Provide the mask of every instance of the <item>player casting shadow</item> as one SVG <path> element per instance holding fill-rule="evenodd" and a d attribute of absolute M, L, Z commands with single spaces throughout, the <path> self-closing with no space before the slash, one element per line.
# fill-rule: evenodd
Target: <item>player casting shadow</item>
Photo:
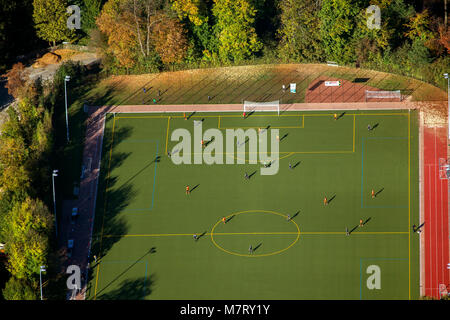
<path fill-rule="evenodd" d="M 288 135 L 288 133 L 287 133 L 281 137 L 280 140 L 281 141 L 287 137 Z"/>
<path fill-rule="evenodd" d="M 198 236 L 197 237 L 197 241 L 201 239 L 204 235 L 206 235 L 207 232 L 205 230 L 203 233 Z"/>
<path fill-rule="evenodd" d="M 289 219 L 292 220 L 297 216 L 298 216 L 298 215 L 300 211 L 298 211 Z"/>
<path fill-rule="evenodd" d="M 192 193 L 196 188 L 198 188 L 200 184 L 198 184 L 194 186 L 191 190 Z"/>
<path fill-rule="evenodd" d="M 161 156 L 157 156 L 156 158 L 155 156 L 154 162 L 159 163 L 161 158 Z"/>
<path fill-rule="evenodd" d="M 371 217 L 370 217 L 363 222 L 363 226 L 367 224 L 371 219 Z"/>
<path fill-rule="evenodd" d="M 188 115 L 187 119 L 189 120 L 190 118 L 196 114 L 196 111 L 193 111 L 192 113 Z"/>
<path fill-rule="evenodd" d="M 256 246 L 253 248 L 253 252 L 254 252 L 261 247 L 262 243 L 263 242 L 260 243 Z"/>
<path fill-rule="evenodd" d="M 333 195 L 328 201 L 328 205 L 330 203 L 335 199 L 336 195 L 337 194 Z"/>
<path fill-rule="evenodd" d="M 244 119 L 246 119 L 252 115 L 255 111 L 254 110 L 252 111 L 246 115 Z"/>
<path fill-rule="evenodd" d="M 295 169 L 301 162 L 302 161 L 298 161 L 298 162 L 294 164 L 293 168 Z"/>
<path fill-rule="evenodd" d="M 152 247 L 152 248 L 139 258 L 133 263 L 124 270 L 117 276 L 112 280 L 96 294 L 100 294 L 106 289 L 113 283 L 126 273 L 134 266 L 142 260 L 146 256 L 151 253 L 156 252 L 156 248 L 154 247 Z"/>
<path fill-rule="evenodd" d="M 384 187 L 382 188 L 378 191 L 375 193 L 375 197 L 377 197 L 384 189 Z"/>
<path fill-rule="evenodd" d="M 337 120 L 338 120 L 343 117 L 346 113 L 345 110 L 344 112 L 340 114 L 337 118 Z"/>
<path fill-rule="evenodd" d="M 413 230 L 414 233 L 418 231 L 424 226 L 425 222 L 424 222 L 417 227 L 414 225 L 412 226 Z"/>
<path fill-rule="evenodd" d="M 205 143 L 205 148 L 207 146 L 214 141 L 214 137 L 212 137 L 211 140 L 210 140 Z"/>
<path fill-rule="evenodd" d="M 354 226 L 356 227 L 352 227 L 354 228 L 350 230 L 349 233 L 350 234 L 360 226 L 358 225 Z"/>
<path fill-rule="evenodd" d="M 248 177 L 249 179 L 253 178 L 251 177 L 255 175 L 257 171 L 255 171 L 251 173 Z"/>
<path fill-rule="evenodd" d="M 235 216 L 236 215 L 231 215 L 230 217 L 226 219 L 226 223 L 227 223 L 232 220 Z"/>

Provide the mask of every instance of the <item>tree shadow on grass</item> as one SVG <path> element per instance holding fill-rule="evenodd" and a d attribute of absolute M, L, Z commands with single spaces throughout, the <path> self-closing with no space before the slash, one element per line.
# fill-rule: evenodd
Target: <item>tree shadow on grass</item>
<path fill-rule="evenodd" d="M 134 266 L 141 261 L 149 254 L 156 252 L 156 248 L 152 247 L 139 258 L 122 271 L 112 280 L 104 287 L 97 293 L 98 295 L 105 291 L 109 287 L 117 281 L 129 271 Z M 140 291 L 139 288 L 135 288 L 136 292 L 132 297 L 127 295 L 123 296 L 129 299 L 134 300 L 141 299 L 148 294 L 148 290 L 144 290 L 145 286 L 144 282 Z M 122 282 L 121 287 L 115 294 L 117 297 L 117 293 L 121 293 L 125 283 L 126 289 L 132 281 L 130 280 L 126 280 Z M 102 296 L 100 296 L 100 299 L 104 299 L 105 294 Z M 145 278 L 140 278 L 145 281 Z M 118 297 L 122 300 L 123 298 Z"/>
<path fill-rule="evenodd" d="M 127 279 L 121 282 L 119 288 L 113 290 L 107 293 L 105 293 L 97 297 L 100 300 L 141 300 L 152 293 L 155 281 L 155 276 L 153 274 L 148 277 L 143 277 L 132 279 Z"/>

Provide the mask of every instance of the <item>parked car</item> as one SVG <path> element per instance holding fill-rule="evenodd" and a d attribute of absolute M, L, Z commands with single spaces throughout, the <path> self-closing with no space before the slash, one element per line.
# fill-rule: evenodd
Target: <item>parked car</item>
<path fill-rule="evenodd" d="M 74 224 L 78 216 L 78 209 L 77 207 L 73 207 L 72 210 L 71 219 L 71 223 Z"/>
<path fill-rule="evenodd" d="M 67 254 L 69 258 L 71 257 L 73 253 L 74 241 L 75 240 L 71 239 L 69 240 L 68 241 L 68 252 Z"/>

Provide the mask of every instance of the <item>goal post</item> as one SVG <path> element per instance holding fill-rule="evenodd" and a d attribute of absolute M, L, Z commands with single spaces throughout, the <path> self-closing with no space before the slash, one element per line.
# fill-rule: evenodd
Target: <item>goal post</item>
<path fill-rule="evenodd" d="M 402 99 L 401 92 L 400 90 L 388 91 L 374 91 L 366 90 L 365 93 L 365 100 L 367 103 L 367 99 L 375 98 L 376 99 L 399 99 L 400 102 Z"/>
<path fill-rule="evenodd" d="M 266 102 L 260 102 L 244 101 L 243 110 L 245 112 L 266 111 L 276 111 L 279 116 L 280 112 L 280 105 L 279 100 L 274 100 L 276 101 Z"/>

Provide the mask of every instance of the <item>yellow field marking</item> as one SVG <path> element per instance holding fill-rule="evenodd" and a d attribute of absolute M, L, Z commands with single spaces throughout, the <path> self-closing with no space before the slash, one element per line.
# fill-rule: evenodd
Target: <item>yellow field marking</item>
<path fill-rule="evenodd" d="M 107 238 L 124 237 L 155 237 L 188 236 L 192 236 L 196 233 L 169 233 L 167 234 L 136 234 L 114 235 L 104 235 L 103 237 Z M 239 232 L 229 233 L 225 232 L 219 233 L 214 232 L 213 235 L 225 236 L 228 235 L 295 235 L 299 232 Z M 409 232 L 366 232 L 362 231 L 360 232 L 352 232 L 352 234 L 358 234 L 362 235 L 366 234 L 375 235 L 398 234 L 409 234 Z M 347 232 L 322 232 L 301 232 L 302 235 L 345 235 Z M 210 236 L 212 233 L 206 233 L 205 236 Z"/>
<path fill-rule="evenodd" d="M 101 253 L 102 247 L 102 243 L 104 227 L 104 223 L 106 211 L 107 197 L 107 190 L 109 181 L 110 173 L 111 162 L 114 139 L 115 125 L 116 117 L 114 117 L 112 131 L 111 145 L 110 150 L 108 166 L 108 171 L 107 178 L 106 182 L 104 207 L 104 211 L 102 219 L 102 225 L 100 243 L 100 248 L 99 253 Z M 96 300 L 97 287 L 98 283 L 100 267 L 99 263 L 97 267 L 96 279 L 94 295 L 94 300 Z"/>
<path fill-rule="evenodd" d="M 280 115 L 274 114 L 264 114 L 252 115 L 252 117 L 294 117 L 299 116 L 308 117 L 324 116 L 328 117 L 333 115 L 333 113 L 326 113 L 322 114 L 284 114 Z M 348 116 L 408 116 L 408 113 L 350 113 L 349 112 Z M 165 115 L 166 116 L 161 115 L 162 116 L 125 116 L 115 117 L 118 119 L 139 119 L 166 118 L 170 116 Z M 195 115 L 190 118 L 208 118 L 227 117 L 231 117 L 235 118 L 238 117 L 242 117 L 242 115 L 211 115 L 195 116 Z M 172 118 L 176 119 L 180 118 L 181 119 L 185 117 L 181 116 L 171 116 Z M 297 111 L 290 111 L 293 112 L 299 112 Z M 177 113 L 176 111 L 172 113 Z"/>
<path fill-rule="evenodd" d="M 257 128 L 261 128 L 261 126 L 240 126 L 238 127 L 219 127 L 219 129 L 247 129 L 252 128 L 256 129 Z M 304 127 L 299 126 L 271 126 L 271 128 L 276 129 L 300 129 Z"/>
<path fill-rule="evenodd" d="M 242 254 L 227 250 L 216 243 L 213 236 L 217 234 L 214 233 L 215 228 L 223 221 L 220 220 L 215 224 L 211 230 L 210 234 L 211 240 L 216 247 L 225 252 L 233 255 L 245 257 L 259 257 L 275 255 L 285 251 L 292 247 L 298 240 L 300 236 L 300 230 L 297 224 L 293 219 L 288 220 L 296 226 L 297 232 L 291 233 L 298 236 L 296 238 L 289 246 L 283 249 L 265 254 Z M 225 217 L 227 218 L 241 214 L 246 213 L 266 213 L 275 214 L 285 219 L 289 216 L 274 211 L 266 210 L 247 210 L 233 213 Z M 271 234 L 269 233 L 248 233 L 251 234 Z M 243 233 L 234 233 L 237 234 L 245 234 Z M 223 235 L 227 233 L 222 233 Z M 286 232 L 282 234 L 287 234 Z"/>
<path fill-rule="evenodd" d="M 353 152 L 355 152 L 355 127 L 356 117 L 354 114 L 353 119 Z"/>
<path fill-rule="evenodd" d="M 408 268 L 409 268 L 408 272 L 409 276 L 409 300 L 411 300 L 411 256 L 410 239 L 411 237 L 410 232 L 411 230 L 410 225 L 410 215 L 411 211 L 410 204 L 410 113 L 408 113 L 408 231 L 408 256 L 409 264 Z"/>
<path fill-rule="evenodd" d="M 168 152 L 167 150 L 168 148 L 168 141 L 169 135 L 170 119 L 171 118 L 169 115 L 168 120 L 167 128 L 166 141 L 165 154 L 169 153 Z"/>

